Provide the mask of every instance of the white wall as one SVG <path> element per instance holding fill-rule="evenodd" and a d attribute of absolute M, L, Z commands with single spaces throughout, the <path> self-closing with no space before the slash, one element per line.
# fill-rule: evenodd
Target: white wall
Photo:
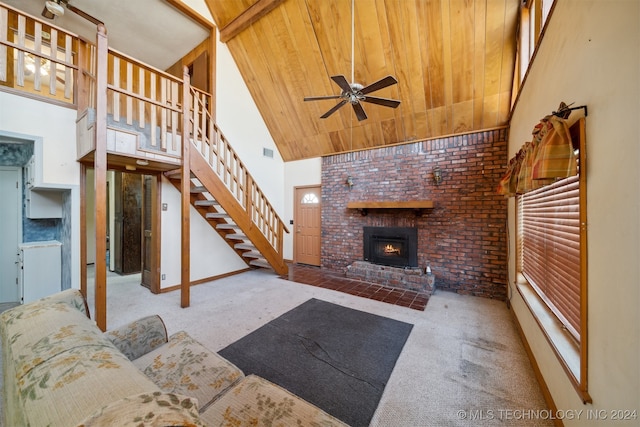
<path fill-rule="evenodd" d="M 190 270 L 191 282 L 247 268 L 244 262 L 227 244 L 192 206 L 190 212 L 191 233 Z M 167 203 L 167 210 L 161 212 L 161 238 L 162 242 L 161 261 L 161 274 L 165 274 L 165 280 L 160 281 L 161 288 L 179 285 L 181 281 L 181 196 L 179 191 L 163 177 L 161 192 L 162 203 Z"/>
<path fill-rule="evenodd" d="M 236 152 L 278 213 L 282 217 L 284 209 L 284 163 L 270 134 L 226 45 L 218 42 L 217 47 L 216 120 L 221 130 Z M 270 158 L 263 156 L 263 148 L 273 149 L 274 157 Z"/>
<path fill-rule="evenodd" d="M 7 131 L 41 137 L 43 142 L 42 147 L 43 168 L 42 173 L 42 182 L 48 185 L 58 184 L 65 185 L 79 185 L 79 165 L 76 161 L 76 147 L 75 143 L 76 133 L 75 121 L 77 114 L 75 110 L 33 100 L 26 97 L 0 92 L 0 129 Z"/>
<path fill-rule="evenodd" d="M 71 287 L 79 288 L 79 276 L 80 272 L 79 259 L 79 235 L 80 231 L 79 222 L 79 215 L 73 214 L 80 211 L 79 182 L 79 165 L 76 161 L 76 129 L 75 122 L 77 114 L 75 110 L 33 100 L 26 97 L 0 92 L 0 130 L 32 137 L 39 138 L 39 142 L 34 145 L 35 155 L 39 157 L 37 164 L 41 169 L 35 174 L 39 177 L 37 184 L 46 187 L 66 189 L 70 190 L 72 215 L 71 219 Z"/>
<path fill-rule="evenodd" d="M 285 235 L 284 246 L 284 257 L 289 260 L 293 260 L 293 239 L 295 231 L 293 225 L 290 225 L 290 220 L 294 220 L 294 212 L 296 204 L 294 197 L 294 188 L 300 186 L 321 185 L 321 176 L 322 158 L 313 158 L 304 160 L 288 162 L 284 165 L 285 175 L 285 182 L 284 187 L 285 201 L 284 220 L 286 225 L 290 232 L 289 234 Z"/>
<path fill-rule="evenodd" d="M 561 101 L 589 106 L 586 120 L 587 156 L 588 289 L 588 391 L 594 402 L 584 406 L 518 292 L 512 289 L 512 306 L 555 402 L 559 409 L 574 410 L 604 410 L 611 417 L 610 411 L 628 409 L 640 411 L 640 319 L 638 314 L 640 303 L 640 211 L 640 128 L 640 3 L 636 1 L 564 0 L 558 2 L 513 114 L 509 140 L 509 152 L 512 157 L 523 143 L 531 138 L 531 130 L 538 120 L 557 108 Z M 584 414 L 580 420 L 564 420 L 565 425 L 604 425 L 602 420 L 589 419 Z M 510 253 L 515 254 L 514 205 L 510 202 Z M 513 288 L 515 259 L 510 259 L 510 282 Z M 638 419 L 619 425 L 637 425 Z M 617 424 L 608 419 L 606 425 Z"/>

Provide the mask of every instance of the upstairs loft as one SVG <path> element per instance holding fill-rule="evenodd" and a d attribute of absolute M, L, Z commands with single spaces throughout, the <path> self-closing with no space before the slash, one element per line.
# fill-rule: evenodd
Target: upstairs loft
<path fill-rule="evenodd" d="M 78 110 L 78 142 L 77 161 L 93 165 L 95 147 L 96 119 L 106 119 L 107 168 L 119 170 L 136 169 L 142 172 L 161 172 L 179 168 L 182 164 L 181 140 L 183 127 L 192 128 L 190 134 L 196 144 L 203 141 L 197 136 L 214 135 L 220 139 L 224 138 L 211 122 L 210 108 L 213 104 L 211 95 L 192 86 L 188 72 L 178 77 L 150 66 L 108 47 L 106 30 L 97 36 L 97 43 L 92 43 L 70 32 L 0 3 L 0 90 Z M 97 102 L 105 102 L 106 117 L 96 117 Z"/>

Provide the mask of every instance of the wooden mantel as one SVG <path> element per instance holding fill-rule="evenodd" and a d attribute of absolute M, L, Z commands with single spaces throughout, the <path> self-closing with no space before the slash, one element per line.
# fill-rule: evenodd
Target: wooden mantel
<path fill-rule="evenodd" d="M 369 209 L 411 209 L 415 210 L 430 209 L 434 207 L 433 201 L 429 200 L 417 200 L 413 201 L 355 201 L 347 203 L 347 209 L 359 209 L 362 215 L 366 215 Z"/>

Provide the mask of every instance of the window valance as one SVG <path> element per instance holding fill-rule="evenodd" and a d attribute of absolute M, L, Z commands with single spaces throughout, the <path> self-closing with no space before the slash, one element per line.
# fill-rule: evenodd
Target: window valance
<path fill-rule="evenodd" d="M 497 191 L 508 198 L 518 194 L 523 194 L 554 182 L 558 179 L 566 178 L 577 174 L 577 157 L 572 142 L 566 118 L 568 117 L 571 111 L 566 104 L 561 103 L 559 111 L 543 118 L 534 128 L 532 132 L 532 140 L 525 143 L 516 155 L 509 161 L 506 172 L 500 180 Z"/>

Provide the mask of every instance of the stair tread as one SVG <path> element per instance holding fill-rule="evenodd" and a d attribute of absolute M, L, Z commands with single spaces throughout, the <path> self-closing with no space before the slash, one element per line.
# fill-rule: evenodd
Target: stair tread
<path fill-rule="evenodd" d="M 219 206 L 219 203 L 215 200 L 198 200 L 194 202 L 195 206 Z"/>
<path fill-rule="evenodd" d="M 225 212 L 216 212 L 214 213 L 210 212 L 205 214 L 206 218 L 219 219 L 224 219 L 231 218 L 230 215 Z"/>
<path fill-rule="evenodd" d="M 234 246 L 235 249 L 246 250 L 257 250 L 257 248 L 253 245 L 250 243 L 239 243 L 235 245 Z"/>
<path fill-rule="evenodd" d="M 193 186 L 195 187 L 191 187 L 190 192 L 193 193 L 204 193 L 209 191 L 203 186 Z"/>
<path fill-rule="evenodd" d="M 267 262 L 263 260 L 259 260 L 255 259 L 257 260 L 253 260 L 249 263 L 250 265 L 260 267 L 267 268 L 271 269 L 272 268 L 270 264 Z"/>
<path fill-rule="evenodd" d="M 224 223 L 222 224 L 218 224 L 216 225 L 216 229 L 221 230 L 228 230 L 239 229 L 238 224 Z"/>
<path fill-rule="evenodd" d="M 240 239 L 242 240 L 247 239 L 247 236 L 243 234 L 239 233 L 230 233 L 226 235 L 225 234 L 225 238 L 230 239 Z"/>
<path fill-rule="evenodd" d="M 242 252 L 242 256 L 246 258 L 263 259 L 265 259 L 264 258 L 261 253 L 253 251 L 248 251 L 243 253 Z"/>

